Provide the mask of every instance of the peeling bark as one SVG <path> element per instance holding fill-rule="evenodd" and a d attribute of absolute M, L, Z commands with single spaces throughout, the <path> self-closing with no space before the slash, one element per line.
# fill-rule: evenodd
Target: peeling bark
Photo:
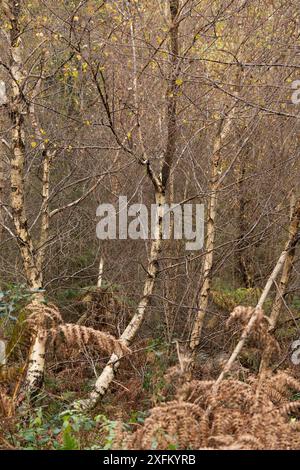
<path fill-rule="evenodd" d="M 11 184 L 11 203 L 12 215 L 19 248 L 28 285 L 33 291 L 37 291 L 41 290 L 43 282 L 42 277 L 42 272 L 37 263 L 36 252 L 32 238 L 29 231 L 25 205 L 25 184 L 24 180 L 26 156 L 25 145 L 24 116 L 28 113 L 27 104 L 24 98 L 24 88 L 26 84 L 26 77 L 23 71 L 21 33 L 19 22 L 20 8 L 20 2 L 11 1 L 7 3 L 8 8 L 7 13 L 10 20 L 11 27 L 10 32 L 10 50 L 11 62 L 10 67 L 12 96 L 10 106 L 10 115 L 12 124 L 11 145 L 10 186 Z M 42 336 L 40 331 L 37 330 L 33 343 L 29 359 L 29 363 L 26 380 L 26 387 L 31 391 L 39 387 L 43 379 L 45 347 L 45 340 Z M 43 294 L 34 294 L 37 302 L 43 300 Z"/>
<path fill-rule="evenodd" d="M 42 155 L 42 159 L 43 163 L 42 168 L 42 195 L 41 218 L 40 233 L 36 259 L 37 268 L 42 274 L 43 265 L 45 256 L 46 244 L 49 238 L 50 218 L 49 204 L 50 186 L 50 166 L 56 152 L 51 152 L 48 143 L 46 144 L 41 133 L 41 127 L 35 112 L 34 100 L 39 91 L 41 82 L 40 79 L 35 88 L 35 92 L 30 105 L 29 110 L 32 126 L 34 130 L 36 138 L 40 143 L 40 147 Z"/>
<path fill-rule="evenodd" d="M 25 84 L 25 77 L 22 69 L 20 28 L 19 23 L 20 3 L 13 1 L 9 2 L 10 10 L 10 18 L 11 28 L 10 32 L 11 48 L 11 83 L 12 91 L 11 110 L 10 114 L 12 123 L 12 137 L 11 180 L 11 203 L 13 219 L 17 237 L 17 240 L 21 254 L 24 267 L 29 286 L 34 289 L 39 289 L 42 285 L 41 273 L 37 270 L 33 242 L 28 229 L 28 224 L 25 207 L 25 191 L 24 182 L 25 160 L 25 146 L 24 115 L 27 111 L 27 107 L 23 95 L 23 88 Z"/>
<path fill-rule="evenodd" d="M 5 172 L 4 161 L 5 155 L 4 144 L 1 139 L 0 144 L 0 241 L 2 237 L 4 218 L 4 210 L 2 205 L 4 202 L 4 185 L 5 181 L 4 170 Z M 4 111 L 6 107 L 7 103 L 6 84 L 0 79 L 0 130 L 2 133 L 5 126 Z"/>
<path fill-rule="evenodd" d="M 37 331 L 37 333 L 31 350 L 25 384 L 25 389 L 29 391 L 31 395 L 40 389 L 43 383 L 45 362 L 46 342 L 47 336 L 44 330 Z"/>

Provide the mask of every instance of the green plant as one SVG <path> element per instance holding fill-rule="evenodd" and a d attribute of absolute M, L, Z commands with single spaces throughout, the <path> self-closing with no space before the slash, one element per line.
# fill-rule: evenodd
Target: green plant
<path fill-rule="evenodd" d="M 217 287 L 211 291 L 213 300 L 216 305 L 221 308 L 229 312 L 233 310 L 236 306 L 241 305 L 248 306 L 246 305 L 255 306 L 259 298 L 261 292 L 259 288 L 241 288 L 233 289 L 229 287 Z"/>
<path fill-rule="evenodd" d="M 30 417 L 29 421 L 19 421 L 16 426 L 16 432 L 13 437 L 13 443 L 15 447 L 19 449 L 34 450 L 48 449 L 59 450 L 77 450 L 85 448 L 101 449 L 100 443 L 92 441 L 98 437 L 97 429 L 102 418 L 89 416 L 74 410 L 66 410 L 58 414 L 52 415 L 47 414 L 43 408 L 39 407 L 34 410 Z"/>
<path fill-rule="evenodd" d="M 25 285 L 12 285 L 9 289 L 4 291 L 0 291 L 0 324 L 3 328 L 7 326 L 10 322 L 15 322 L 18 320 L 17 315 L 20 309 L 24 304 L 32 295 L 33 291 L 29 291 Z"/>

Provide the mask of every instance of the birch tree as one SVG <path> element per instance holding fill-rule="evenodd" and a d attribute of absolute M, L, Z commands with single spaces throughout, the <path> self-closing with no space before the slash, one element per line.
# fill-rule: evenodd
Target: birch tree
<path fill-rule="evenodd" d="M 4 143 L 1 138 L 0 145 L 0 241 L 2 237 L 4 219 L 4 203 L 5 169 L 5 163 L 6 149 Z M 5 123 L 4 116 L 5 110 L 7 103 L 7 99 L 6 86 L 4 81 L 0 79 L 0 127 L 3 131 L 4 125 L 5 127 L 4 121 Z"/>
<path fill-rule="evenodd" d="M 291 199 L 291 203 L 290 220 L 288 234 L 288 240 L 286 244 L 286 254 L 282 268 L 282 272 L 280 281 L 276 287 L 276 292 L 272 307 L 271 313 L 269 319 L 269 331 L 272 332 L 275 328 L 283 305 L 285 301 L 286 292 L 292 271 L 295 259 L 296 247 L 299 241 L 300 213 L 300 199 L 296 200 L 293 192 Z M 266 350 L 262 355 L 259 372 L 260 374 L 260 383 L 262 383 L 265 377 L 269 363 L 269 356 Z"/>
<path fill-rule="evenodd" d="M 23 3 L 13 0 L 3 1 L 2 6 L 9 26 L 5 33 L 7 42 L 9 46 L 9 63 L 0 62 L 7 74 L 7 83 L 10 89 L 10 94 L 6 99 L 2 88 L 1 100 L 7 107 L 10 120 L 11 136 L 8 145 L 10 152 L 10 190 L 11 216 L 14 228 L 13 236 L 18 244 L 27 284 L 33 295 L 33 302 L 44 302 L 44 276 L 45 256 L 50 237 L 50 223 L 58 214 L 80 205 L 99 185 L 105 174 L 95 177 L 88 177 L 87 180 L 92 182 L 80 197 L 50 210 L 50 199 L 64 190 L 63 186 L 50 196 L 50 188 L 51 166 L 56 155 L 56 149 L 44 136 L 45 132 L 42 128 L 36 108 L 35 103 L 45 81 L 44 70 L 44 51 L 39 56 L 35 64 L 39 73 L 35 74 L 27 68 L 28 57 L 24 58 L 23 38 L 26 31 L 22 24 Z M 29 141 L 28 129 L 30 124 L 33 132 L 31 139 L 31 151 L 37 147 L 40 153 L 42 164 L 40 191 L 41 203 L 34 221 L 29 220 L 28 211 L 31 201 L 27 198 L 26 181 L 28 173 Z M 45 358 L 46 336 L 43 331 L 37 325 L 29 358 L 29 363 L 25 386 L 31 392 L 39 388 L 43 380 Z M 2 160 L 1 165 L 1 183 L 3 179 Z M 36 237 L 34 233 L 35 224 L 38 228 Z M 76 184 L 80 185 L 81 180 Z M 11 235 L 11 230 L 7 228 Z"/>
<path fill-rule="evenodd" d="M 212 272 L 214 255 L 216 232 L 216 222 L 218 195 L 222 173 L 221 169 L 222 159 L 222 149 L 226 142 L 232 126 L 233 110 L 232 110 L 228 117 L 224 117 L 220 121 L 216 139 L 214 145 L 211 161 L 211 176 L 209 189 L 210 191 L 208 206 L 207 223 L 207 232 L 205 246 L 205 255 L 203 263 L 203 273 L 201 281 L 201 286 L 197 302 L 197 311 L 190 338 L 190 348 L 193 355 L 200 342 L 201 334 L 208 305 L 212 279 Z"/>
<path fill-rule="evenodd" d="M 296 251 L 296 247 L 299 242 L 300 212 L 300 199 L 296 200 L 295 199 L 294 193 L 291 198 L 291 211 L 289 228 L 288 253 L 283 267 L 282 274 L 281 278 L 276 290 L 276 294 L 275 299 L 272 306 L 272 310 L 270 316 L 270 330 L 274 330 L 278 320 L 285 298 L 288 285 L 292 272 L 294 264 Z"/>
<path fill-rule="evenodd" d="M 161 170 L 160 174 L 156 174 L 152 167 L 151 162 L 144 153 L 142 164 L 146 166 L 148 176 L 153 186 L 155 202 L 157 209 L 156 221 L 154 238 L 151 242 L 150 250 L 147 268 L 147 277 L 144 284 L 143 293 L 138 305 L 136 312 L 120 338 L 121 342 L 127 346 L 131 344 L 144 320 L 155 286 L 159 271 L 159 259 L 162 248 L 163 232 L 163 224 L 164 206 L 166 202 L 166 190 L 176 149 L 176 138 L 177 134 L 176 123 L 176 112 L 178 83 L 179 27 L 178 16 L 180 4 L 179 0 L 169 0 L 170 28 L 170 69 L 166 94 L 166 110 L 167 132 L 167 140 L 164 154 L 161 163 Z M 120 357 L 114 353 L 96 381 L 94 389 L 90 395 L 89 399 L 80 402 L 76 405 L 89 408 L 95 405 L 101 397 L 105 394 L 114 378 L 120 363 Z M 135 53 L 133 31 L 131 29 L 133 49 L 133 56 L 135 61 Z M 137 83 L 135 80 L 135 93 L 137 97 Z M 139 139 L 142 140 L 142 135 L 139 131 Z"/>
<path fill-rule="evenodd" d="M 26 161 L 25 138 L 24 120 L 29 108 L 24 97 L 24 90 L 26 83 L 26 76 L 24 72 L 22 60 L 22 50 L 21 31 L 19 19 L 21 8 L 21 2 L 13 1 L 5 2 L 5 10 L 10 22 L 10 30 L 9 34 L 10 48 L 10 66 L 11 86 L 12 94 L 10 106 L 10 114 L 12 127 L 11 142 L 11 158 L 10 179 L 11 191 L 10 189 L 12 215 L 16 234 L 16 238 L 21 255 L 25 273 L 30 289 L 36 292 L 41 291 L 43 284 L 41 269 L 38 267 L 34 243 L 29 230 L 25 204 L 25 169 Z M 26 382 L 30 389 L 40 386 L 43 374 L 45 350 L 45 340 L 38 330 L 35 337 L 30 355 L 29 364 Z M 43 300 L 43 294 L 39 294 L 40 300 Z"/>
<path fill-rule="evenodd" d="M 67 2 L 18 2 L 3 2 L 5 13 L 1 18 L 0 71 L 4 86 L 0 84 L 1 154 L 0 167 L 1 283 L 27 283 L 38 303 L 50 299 L 62 303 L 63 312 L 80 323 L 88 319 L 88 310 L 83 315 L 76 301 L 70 303 L 68 295 L 77 300 L 82 289 L 95 288 L 100 297 L 107 286 L 116 285 L 130 305 L 137 305 L 129 315 L 114 325 L 124 344 L 134 343 L 136 336 L 149 339 L 148 325 L 154 337 L 166 342 L 170 355 L 177 340 L 188 345 L 194 354 L 203 338 L 203 346 L 208 349 L 212 335 L 203 336 L 205 320 L 216 320 L 221 330 L 222 310 L 215 315 L 216 305 L 209 309 L 210 290 L 218 284 L 229 286 L 231 296 L 237 287 L 235 272 L 242 273 L 244 287 L 262 288 L 274 263 L 274 249 L 282 235 L 283 209 L 276 209 L 299 177 L 298 143 L 296 138 L 298 114 L 289 102 L 289 81 L 296 77 L 298 68 L 294 45 L 297 38 L 291 7 L 286 7 L 293 21 L 287 21 L 283 7 L 242 2 L 153 1 Z M 120 194 L 158 207 L 155 239 L 142 245 L 128 241 L 99 244 L 95 234 L 95 208 L 103 201 L 114 204 Z M 206 242 L 203 251 L 186 253 L 181 240 L 167 242 L 168 252 L 162 239 L 163 202 L 175 202 L 207 201 Z M 37 325 L 26 383 L 30 392 L 42 384 L 46 336 Z M 98 379 L 87 406 L 95 404 L 108 389 L 121 363 L 122 355 L 113 355 Z M 281 309 L 290 271 L 288 255 L 274 308 Z M 278 51 L 275 46 L 283 37 L 286 42 L 286 52 Z M 245 194 L 251 198 L 251 204 L 246 205 Z M 174 231 L 171 217 L 170 235 Z"/>

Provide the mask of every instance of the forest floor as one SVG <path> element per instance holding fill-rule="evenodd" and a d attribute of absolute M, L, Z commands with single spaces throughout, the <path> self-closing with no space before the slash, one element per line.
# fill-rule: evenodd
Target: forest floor
<path fill-rule="evenodd" d="M 263 382 L 259 380 L 259 365 L 262 351 L 266 346 L 266 336 L 263 329 L 259 329 L 248 342 L 231 371 L 215 391 L 213 386 L 241 333 L 243 325 L 237 324 L 223 334 L 222 341 L 216 342 L 214 333 L 224 328 L 224 319 L 229 318 L 223 301 L 215 295 L 215 307 L 221 312 L 217 322 L 208 322 L 204 335 L 208 340 L 206 349 L 201 348 L 191 371 L 183 348 L 166 342 L 163 336 L 156 340 L 141 335 L 132 346 L 132 354 L 124 358 L 115 380 L 107 393 L 93 410 L 83 411 L 74 406 L 77 400 L 88 396 L 95 380 L 108 358 L 92 349 L 66 351 L 65 345 L 47 354 L 47 364 L 43 388 L 29 405 L 25 396 L 21 408 L 17 405 L 23 371 L 21 351 L 27 348 L 26 335 L 14 353 L 14 361 L 1 370 L 0 435 L 0 448 L 5 449 L 230 449 L 300 449 L 300 368 L 291 362 L 291 341 L 297 339 L 297 323 L 283 318 L 275 334 L 277 346 L 273 350 L 269 368 Z"/>

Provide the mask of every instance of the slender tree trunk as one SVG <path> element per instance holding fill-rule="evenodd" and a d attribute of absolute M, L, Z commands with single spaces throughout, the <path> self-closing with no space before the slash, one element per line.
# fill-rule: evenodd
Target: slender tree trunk
<path fill-rule="evenodd" d="M 249 269 L 246 257 L 246 252 L 247 244 L 245 238 L 247 232 L 246 213 L 247 200 L 244 193 L 245 190 L 244 185 L 245 169 L 247 158 L 239 159 L 238 168 L 237 196 L 238 212 L 238 220 L 239 240 L 237 248 L 237 274 L 241 281 L 242 285 L 246 288 L 251 288 L 253 284 L 252 278 Z"/>
<path fill-rule="evenodd" d="M 178 27 L 177 17 L 179 10 L 179 0 L 169 0 L 170 15 L 171 19 L 170 36 L 170 41 L 171 45 L 170 66 L 171 71 L 166 95 L 167 111 L 167 137 L 166 150 L 163 157 L 161 175 L 157 176 L 153 171 L 149 160 L 146 160 L 147 172 L 155 190 L 155 201 L 157 209 L 157 214 L 155 230 L 155 236 L 151 243 L 151 247 L 147 270 L 148 274 L 144 284 L 143 295 L 138 305 L 136 312 L 120 338 L 126 345 L 130 345 L 139 330 L 142 323 L 145 317 L 147 308 L 154 290 L 159 268 L 159 259 L 162 246 L 163 232 L 163 213 L 166 202 L 166 198 L 165 193 L 176 149 L 177 127 L 176 111 L 178 84 L 177 85 L 178 73 L 178 57 L 179 53 L 178 36 Z M 120 357 L 113 353 L 108 363 L 97 380 L 94 389 L 90 395 L 89 399 L 81 401 L 79 406 L 89 408 L 95 405 L 101 397 L 105 394 L 114 378 L 117 370 L 120 364 Z M 134 27 L 131 32 L 135 71 L 137 66 L 136 62 L 134 36 Z M 144 149 L 140 125 L 138 123 L 139 131 L 139 138 L 144 157 L 146 157 Z M 134 81 L 135 100 L 136 106 L 138 106 L 137 80 Z"/>
<path fill-rule="evenodd" d="M 4 204 L 4 186 L 5 178 L 4 174 L 5 168 L 4 164 L 5 156 L 6 152 L 4 143 L 0 139 L 0 240 L 1 240 L 4 227 L 3 228 L 4 220 L 4 209 L 2 204 Z M 0 80 L 0 129 L 1 133 L 5 127 L 5 112 L 7 103 L 7 99 L 6 88 L 5 82 Z"/>
<path fill-rule="evenodd" d="M 1 367 L 6 365 L 6 341 L 4 337 L 3 338 L 3 333 L 1 329 L 0 330 L 0 369 Z"/>
<path fill-rule="evenodd" d="M 176 276 L 177 269 L 175 268 L 174 276 L 171 276 L 170 272 L 168 269 L 165 276 L 164 289 L 164 298 L 165 296 L 164 304 L 166 333 L 167 340 L 169 344 L 171 341 L 171 335 L 172 315 L 174 310 L 174 306 L 169 301 L 169 299 L 176 299 L 176 282 L 173 281 Z M 170 257 L 170 261 L 168 263 L 168 267 L 170 268 L 172 264 L 171 260 L 174 247 L 172 240 L 174 233 L 174 218 L 172 213 L 170 214 L 169 237 L 169 241 L 165 247 L 165 256 Z M 169 181 L 168 202 L 170 206 L 174 203 L 174 173 L 171 172 Z"/>
<path fill-rule="evenodd" d="M 234 363 L 242 349 L 246 341 L 250 335 L 259 315 L 262 308 L 274 283 L 284 264 L 289 252 L 290 248 L 290 243 L 288 243 L 284 250 L 281 254 L 267 282 L 259 300 L 251 317 L 248 323 L 244 329 L 240 339 L 238 343 L 224 367 L 221 373 L 216 381 L 212 390 L 216 391 L 220 383 L 225 377 L 231 369 Z"/>
<path fill-rule="evenodd" d="M 29 362 L 25 382 L 25 388 L 29 393 L 32 397 L 40 389 L 43 383 L 44 376 L 45 360 L 46 344 L 47 336 L 44 329 L 37 329 L 30 353 Z M 41 302 L 41 300 L 36 300 L 37 302 Z"/>
<path fill-rule="evenodd" d="M 216 221 L 218 196 L 220 173 L 221 172 L 220 168 L 222 161 L 221 156 L 222 148 L 231 128 L 232 116 L 227 118 L 227 119 L 220 122 L 219 128 L 213 151 L 211 167 L 210 195 L 208 204 L 207 233 L 205 248 L 206 254 L 204 258 L 203 268 L 202 283 L 197 303 L 197 311 L 190 339 L 190 349 L 193 354 L 199 344 L 209 299 L 209 294 L 211 287 L 212 277 L 211 277 L 214 255 L 216 229 L 215 225 Z"/>
<path fill-rule="evenodd" d="M 43 283 L 41 267 L 37 264 L 36 253 L 32 238 L 29 231 L 25 205 L 25 183 L 24 179 L 26 158 L 25 145 L 24 116 L 28 113 L 27 105 L 24 99 L 24 90 L 26 83 L 26 78 L 23 72 L 22 54 L 21 31 L 19 20 L 20 10 L 21 6 L 19 2 L 12 0 L 7 3 L 8 8 L 7 12 L 9 17 L 11 26 L 10 31 L 10 47 L 11 63 L 10 67 L 12 96 L 10 110 L 10 114 L 12 123 L 11 148 L 12 153 L 11 160 L 10 178 L 11 188 L 11 206 L 14 225 L 28 286 L 34 291 L 40 291 Z M 36 334 L 30 354 L 29 363 L 26 380 L 26 387 L 31 391 L 41 385 L 43 378 L 45 350 L 45 339 L 37 329 Z M 40 293 L 35 293 L 35 301 L 42 301 L 44 296 Z"/>
<path fill-rule="evenodd" d="M 41 126 L 38 119 L 35 109 L 34 101 L 40 90 L 41 80 L 37 82 L 29 109 L 30 118 L 37 142 L 38 140 L 42 159 L 42 191 L 41 220 L 39 238 L 36 257 L 36 262 L 38 270 L 42 273 L 45 256 L 47 242 L 49 237 L 50 221 L 49 201 L 50 191 L 50 170 L 52 161 L 56 153 L 55 151 L 51 152 L 49 145 L 49 143 L 45 143 L 41 130 Z"/>
<path fill-rule="evenodd" d="M 4 154 L 3 156 L 4 150 L 4 146 L 0 141 L 0 242 L 2 238 L 4 219 L 4 212 L 2 204 L 4 203 L 4 180 L 5 182 L 4 173 Z"/>
<path fill-rule="evenodd" d="M 161 250 L 162 242 L 162 216 L 163 204 L 165 204 L 165 195 L 163 191 L 161 192 L 157 191 L 156 196 L 156 203 L 158 207 L 158 213 L 156 231 L 156 239 L 151 242 L 151 248 L 148 266 L 147 268 L 148 274 L 144 286 L 143 295 L 139 303 L 135 314 L 121 336 L 120 339 L 124 344 L 129 345 L 137 334 L 145 317 L 146 311 L 153 293 L 158 273 L 158 262 Z M 82 402 L 82 406 L 89 408 L 95 405 L 101 397 L 105 394 L 114 378 L 118 368 L 119 368 L 121 356 L 119 357 L 115 354 L 113 354 L 97 380 L 94 389 L 90 395 L 89 399 Z"/>
<path fill-rule="evenodd" d="M 277 290 L 270 317 L 270 322 L 269 331 L 273 331 L 276 326 L 284 300 L 284 298 L 294 263 L 296 246 L 299 241 L 300 211 L 300 199 L 295 203 L 294 203 L 292 194 L 291 215 L 289 229 L 289 237 L 286 248 L 287 252 L 283 267 L 281 278 Z M 261 360 L 259 373 L 260 377 L 260 383 L 262 383 L 266 374 L 269 364 L 269 356 L 266 350 L 264 351 Z"/>
<path fill-rule="evenodd" d="M 169 77 L 166 95 L 167 111 L 167 129 L 168 135 L 166 149 L 162 165 L 161 177 L 163 185 L 165 188 L 170 175 L 171 166 L 176 149 L 177 131 L 177 97 L 179 88 L 178 85 L 178 79 L 180 63 L 178 59 L 179 53 L 179 24 L 177 16 L 179 11 L 179 0 L 169 0 L 169 4 L 171 20 L 170 31 L 170 68 L 171 72 Z"/>
<path fill-rule="evenodd" d="M 11 178 L 11 203 L 13 219 L 26 277 L 31 288 L 41 288 L 41 273 L 37 271 L 33 242 L 28 229 L 28 225 L 25 208 L 25 186 L 24 182 L 25 162 L 25 146 L 24 115 L 27 111 L 27 107 L 23 97 L 25 78 L 22 69 L 20 28 L 19 23 L 20 3 L 15 1 L 10 1 L 10 18 L 11 28 L 10 32 L 11 44 L 11 75 L 12 99 L 11 103 L 12 139 Z"/>
<path fill-rule="evenodd" d="M 285 261 L 281 278 L 277 291 L 270 316 L 270 330 L 273 330 L 275 327 L 283 304 L 286 291 L 290 278 L 294 262 L 295 256 L 296 246 L 299 241 L 300 210 L 300 198 L 296 203 L 292 200 L 291 209 L 291 216 L 289 230 L 289 239 L 290 249 L 287 256 Z"/>
<path fill-rule="evenodd" d="M 103 278 L 103 274 L 104 262 L 103 256 L 100 256 L 99 268 L 98 275 L 97 283 L 97 287 L 100 288 L 102 287 Z"/>

